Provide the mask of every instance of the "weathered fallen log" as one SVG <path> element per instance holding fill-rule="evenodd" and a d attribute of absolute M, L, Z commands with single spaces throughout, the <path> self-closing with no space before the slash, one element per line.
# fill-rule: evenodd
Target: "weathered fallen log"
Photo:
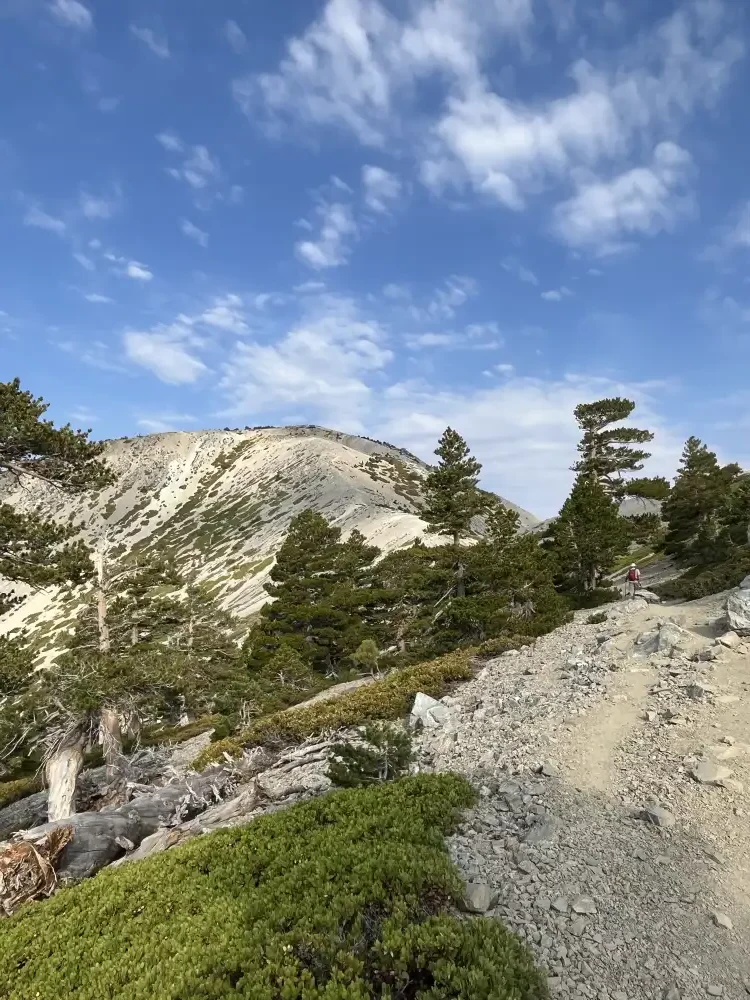
<path fill-rule="evenodd" d="M 144 838 L 154 833 L 160 828 L 184 821 L 196 815 L 218 800 L 233 782 L 234 771 L 226 768 L 217 768 L 200 775 L 194 775 L 182 782 L 156 789 L 152 792 L 137 796 L 123 806 L 76 814 L 64 820 L 44 824 L 21 833 L 19 839 L 23 841 L 35 841 L 56 829 L 68 826 L 72 831 L 72 837 L 59 858 L 57 873 L 61 881 L 70 881 L 89 877 L 104 867 L 138 846 Z"/>
<path fill-rule="evenodd" d="M 0 841 L 7 839 L 15 833 L 45 824 L 47 820 L 48 792 L 43 790 L 0 809 Z M 111 780 L 107 777 L 107 770 L 104 766 L 82 772 L 78 780 L 76 802 L 77 812 L 88 812 L 100 807 L 114 790 Z M 122 778 L 136 784 L 149 784 L 160 780 L 168 766 L 168 755 L 162 752 L 147 751 L 138 753 L 128 763 Z"/>

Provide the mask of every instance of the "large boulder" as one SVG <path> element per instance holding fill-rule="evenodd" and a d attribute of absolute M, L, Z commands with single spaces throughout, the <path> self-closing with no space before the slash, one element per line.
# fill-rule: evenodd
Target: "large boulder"
<path fill-rule="evenodd" d="M 750 574 L 741 583 L 738 588 L 730 593 L 727 599 L 727 611 L 730 628 L 741 636 L 750 636 Z"/>

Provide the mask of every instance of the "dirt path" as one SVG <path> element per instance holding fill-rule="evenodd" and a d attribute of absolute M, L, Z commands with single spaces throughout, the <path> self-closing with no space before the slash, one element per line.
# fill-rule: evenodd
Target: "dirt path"
<path fill-rule="evenodd" d="M 648 607 L 638 601 L 610 606 L 605 625 L 589 625 L 583 613 L 576 622 L 538 640 L 533 649 L 495 660 L 457 694 L 452 723 L 421 738 L 424 768 L 464 772 L 482 788 L 482 802 L 452 844 L 453 855 L 468 881 L 487 883 L 495 900 L 491 910 L 524 936 L 548 971 L 555 995 L 613 1000 L 748 997 L 750 984 L 750 643 L 731 653 L 713 644 L 724 629 L 720 598 L 669 608 Z M 700 784 L 693 775 L 700 763 L 732 768 L 724 785 Z M 692 659 L 698 652 L 718 659 Z"/>

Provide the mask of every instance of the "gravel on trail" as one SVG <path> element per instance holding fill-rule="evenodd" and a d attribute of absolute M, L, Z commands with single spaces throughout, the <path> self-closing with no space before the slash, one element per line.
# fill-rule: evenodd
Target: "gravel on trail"
<path fill-rule="evenodd" d="M 750 642 L 722 644 L 718 639 L 728 631 L 721 597 L 670 608 L 655 607 L 638 600 L 608 606 L 606 623 L 588 624 L 589 612 L 576 613 L 575 622 L 486 664 L 476 678 L 442 701 L 450 711 L 440 726 L 422 729 L 417 740 L 419 769 L 464 773 L 480 790 L 479 803 L 450 841 L 450 851 L 467 884 L 467 911 L 501 918 L 528 942 L 547 971 L 553 996 L 612 1000 L 676 1000 L 712 996 L 735 998 L 750 996 L 750 836 L 746 787 L 750 772 Z"/>

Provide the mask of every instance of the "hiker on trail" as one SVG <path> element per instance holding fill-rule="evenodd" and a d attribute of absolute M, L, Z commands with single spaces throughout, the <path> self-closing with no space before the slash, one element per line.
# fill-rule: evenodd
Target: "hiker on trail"
<path fill-rule="evenodd" d="M 626 579 L 626 596 L 630 598 L 635 598 L 638 587 L 640 586 L 641 574 L 635 563 L 632 563 L 629 568 Z"/>

